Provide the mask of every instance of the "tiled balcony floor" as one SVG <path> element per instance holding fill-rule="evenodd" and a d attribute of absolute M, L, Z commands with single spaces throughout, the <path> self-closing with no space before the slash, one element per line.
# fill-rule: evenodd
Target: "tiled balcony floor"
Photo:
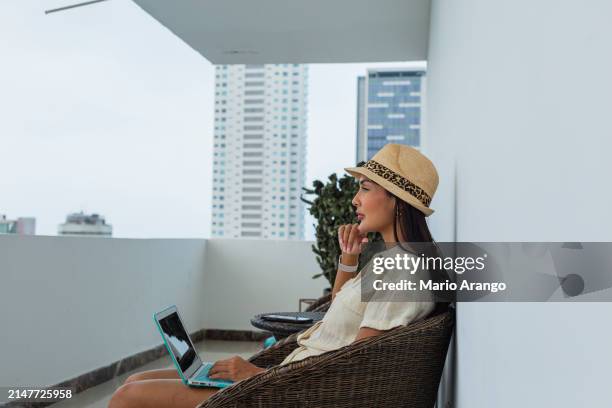
<path fill-rule="evenodd" d="M 112 380 L 89 389 L 77 395 L 72 399 L 63 401 L 52 405 L 53 408 L 107 408 L 110 399 L 113 393 L 123 382 L 128 376 L 134 373 L 152 369 L 169 368 L 173 367 L 169 356 L 165 356 L 133 371 L 128 372 Z M 246 359 L 262 348 L 261 342 L 234 341 L 212 340 L 205 340 L 195 344 L 197 350 L 203 361 L 213 361 L 238 355 Z"/>

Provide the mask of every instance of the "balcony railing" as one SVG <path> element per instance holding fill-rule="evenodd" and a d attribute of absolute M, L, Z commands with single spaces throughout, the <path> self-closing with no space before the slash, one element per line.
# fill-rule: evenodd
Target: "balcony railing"
<path fill-rule="evenodd" d="M 254 314 L 266 311 L 297 311 L 299 298 L 319 296 L 327 285 L 325 280 L 310 278 L 319 269 L 310 248 L 311 242 L 299 241 L 168 239 L 119 239 L 25 236 L 0 236 L 0 290 L 2 338 L 0 384 L 54 384 L 162 344 L 152 319 L 153 313 L 171 304 L 178 305 L 189 331 L 204 329 L 255 330 L 248 321 Z"/>

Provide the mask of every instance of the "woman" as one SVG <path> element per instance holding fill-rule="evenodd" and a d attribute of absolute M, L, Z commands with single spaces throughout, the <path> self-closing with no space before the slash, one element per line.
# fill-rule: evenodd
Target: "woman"
<path fill-rule="evenodd" d="M 362 243 L 367 241 L 366 235 L 370 232 L 379 232 L 387 245 L 408 242 L 433 242 L 425 218 L 433 213 L 429 206 L 438 184 L 438 174 L 432 162 L 415 149 L 404 145 L 387 144 L 363 166 L 345 169 L 352 175 L 358 178 L 360 187 L 352 202 L 355 207 L 359 224 L 342 225 L 337 232 L 342 253 L 332 293 L 332 303 L 324 318 L 298 336 L 298 347 L 280 364 L 285 364 L 336 349 L 368 337 L 378 335 L 387 330 L 424 318 L 434 310 L 435 304 L 432 299 L 406 302 L 362 302 L 360 288 L 362 272 L 368 274 L 368 265 L 357 274 L 357 265 Z M 109 408 L 130 407 L 193 407 L 217 392 L 217 388 L 191 388 L 183 385 L 174 369 L 148 371 L 132 375 L 114 394 L 109 404 Z M 217 361 L 208 373 L 211 378 L 239 381 L 266 371 L 235 355 L 228 359 Z M 398 252 L 396 247 L 384 252 L 391 254 Z"/>

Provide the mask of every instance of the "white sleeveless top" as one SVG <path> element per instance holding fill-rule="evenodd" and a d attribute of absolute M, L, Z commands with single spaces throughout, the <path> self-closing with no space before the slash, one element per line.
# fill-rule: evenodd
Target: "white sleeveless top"
<path fill-rule="evenodd" d="M 383 331 L 415 321 L 422 319 L 433 311 L 435 304 L 432 296 L 431 301 L 393 301 L 361 302 L 361 275 L 367 273 L 372 273 L 371 261 L 353 278 L 345 282 L 341 289 L 336 295 L 329 309 L 322 320 L 316 323 L 297 337 L 298 346 L 283 360 L 282 365 L 346 346 L 354 342 L 360 328 L 367 327 Z M 383 252 L 379 255 L 392 256 L 398 251 L 396 247 Z"/>

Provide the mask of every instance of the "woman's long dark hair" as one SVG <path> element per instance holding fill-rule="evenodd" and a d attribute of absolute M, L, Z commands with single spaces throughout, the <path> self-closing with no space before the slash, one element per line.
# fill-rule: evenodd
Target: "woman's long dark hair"
<path fill-rule="evenodd" d="M 389 194 L 396 198 L 395 203 L 395 211 L 393 227 L 394 239 L 402 249 L 411 252 L 415 250 L 403 247 L 400 238 L 400 233 L 405 243 L 416 243 L 419 249 L 428 257 L 437 257 L 444 258 L 441 249 L 433 238 L 428 226 L 424 213 L 420 211 L 406 202 L 394 195 L 390 193 Z M 448 303 L 454 299 L 454 294 L 446 292 L 437 292 L 435 293 L 436 303 L 436 312 L 443 311 L 448 307 Z M 433 281 L 440 282 L 450 280 L 448 272 L 443 268 L 438 268 L 434 262 L 434 267 L 428 270 Z"/>
<path fill-rule="evenodd" d="M 394 195 L 389 193 L 396 198 L 395 205 L 395 220 L 393 228 L 395 241 L 399 243 L 400 241 L 397 229 L 398 224 L 401 233 L 405 240 L 404 242 L 432 242 L 437 249 L 437 246 L 429 230 L 424 214 L 406 202 Z"/>

